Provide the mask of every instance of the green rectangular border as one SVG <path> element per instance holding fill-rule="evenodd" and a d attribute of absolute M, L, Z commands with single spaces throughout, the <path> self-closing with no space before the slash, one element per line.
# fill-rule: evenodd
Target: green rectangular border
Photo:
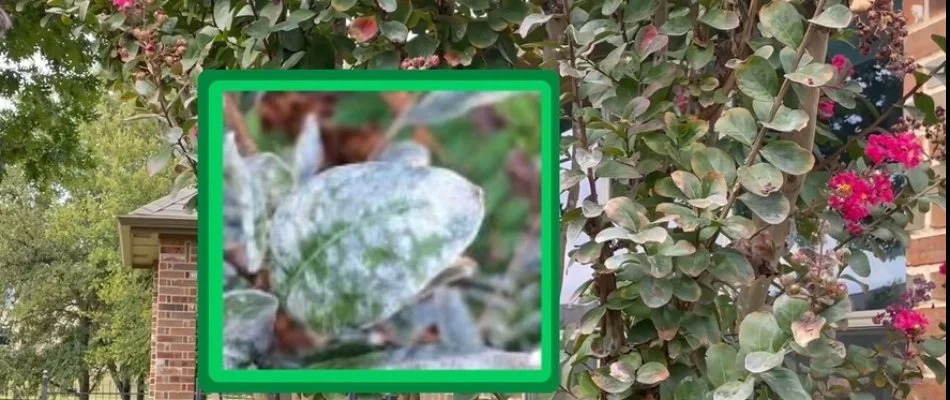
<path fill-rule="evenodd" d="M 525 70 L 464 71 L 460 70 L 408 71 L 325 70 L 321 71 L 240 70 L 208 70 L 200 75 L 198 84 L 199 102 L 199 134 L 198 209 L 198 385 L 206 393 L 414 393 L 483 393 L 554 392 L 558 384 L 559 311 L 558 236 L 558 131 L 558 77 L 553 71 Z M 536 370 L 224 370 L 221 351 L 223 339 L 222 235 L 223 205 L 222 159 L 223 129 L 222 104 L 223 93 L 233 91 L 439 91 L 535 91 L 541 94 L 542 205 L 542 332 L 541 345 L 542 367 Z"/>

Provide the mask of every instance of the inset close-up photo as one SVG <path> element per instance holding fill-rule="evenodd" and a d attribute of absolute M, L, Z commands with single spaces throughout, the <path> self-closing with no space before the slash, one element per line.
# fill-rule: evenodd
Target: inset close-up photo
<path fill-rule="evenodd" d="M 540 133 L 542 129 L 541 100 L 536 92 L 375 92 L 225 92 L 223 102 L 223 360 L 225 369 L 504 370 L 541 368 L 542 298 Z"/>

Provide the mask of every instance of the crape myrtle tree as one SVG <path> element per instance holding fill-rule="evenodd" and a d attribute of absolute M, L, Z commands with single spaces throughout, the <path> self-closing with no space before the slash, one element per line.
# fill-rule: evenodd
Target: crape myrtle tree
<path fill-rule="evenodd" d="M 64 24 L 98 39 L 102 75 L 142 109 L 142 117 L 161 120 L 170 146 L 150 163 L 156 168 L 171 159 L 181 163 L 179 185 L 187 185 L 194 175 L 195 81 L 202 69 L 236 68 L 467 69 L 546 68 L 562 76 L 562 107 L 573 128 L 561 142 L 561 156 L 573 166 L 561 171 L 561 189 L 569 198 L 561 211 L 561 246 L 571 260 L 591 268 L 593 277 L 577 291 L 576 298 L 598 304 L 562 340 L 560 391 L 577 398 L 706 399 L 716 400 L 869 398 L 868 389 L 884 390 L 893 398 L 906 398 L 912 383 L 930 370 L 943 381 L 945 336 L 925 337 L 930 322 L 914 308 L 928 299 L 929 284 L 918 282 L 877 319 L 890 330 L 887 340 L 871 348 L 844 345 L 837 337 L 851 308 L 844 281 L 872 275 L 864 249 L 881 253 L 880 240 L 909 241 L 905 227 L 914 212 L 945 206 L 945 181 L 933 169 L 944 162 L 945 113 L 920 88 L 946 64 L 922 72 L 903 53 L 905 21 L 889 0 L 754 0 L 742 1 L 612 0 L 527 2 L 519 0 L 388 0 L 274 1 L 48 0 L 48 24 Z M 861 86 L 851 79 L 851 62 L 828 52 L 829 41 L 846 40 L 880 59 L 892 73 L 915 81 L 915 88 L 834 150 L 819 153 L 815 146 L 836 108 L 863 108 Z M 612 180 L 612 191 L 578 199 L 579 187 L 599 179 Z M 592 239 L 575 248 L 565 247 L 582 232 Z M 943 49 L 946 38 L 933 37 Z"/>

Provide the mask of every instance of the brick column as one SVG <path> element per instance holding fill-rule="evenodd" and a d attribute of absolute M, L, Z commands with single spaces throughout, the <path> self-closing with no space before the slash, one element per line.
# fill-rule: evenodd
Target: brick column
<path fill-rule="evenodd" d="M 152 315 L 150 386 L 151 398 L 159 400 L 184 400 L 193 399 L 195 390 L 196 314 L 196 279 L 197 249 L 195 237 L 168 237 L 164 236 L 159 238 L 160 244 L 159 260 L 154 271 L 154 283 Z"/>

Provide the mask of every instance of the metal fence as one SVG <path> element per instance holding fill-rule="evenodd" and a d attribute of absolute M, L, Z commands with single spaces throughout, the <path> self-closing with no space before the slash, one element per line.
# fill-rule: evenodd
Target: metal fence
<path fill-rule="evenodd" d="M 68 385 L 60 385 L 55 382 L 51 381 L 48 371 L 43 371 L 41 384 L 38 391 L 29 393 L 6 392 L 0 391 L 0 400 L 149 400 L 147 389 L 147 385 L 142 385 L 142 387 L 132 388 L 126 391 L 119 391 L 112 385 L 108 383 L 102 383 L 94 390 L 83 392 L 75 388 Z"/>

